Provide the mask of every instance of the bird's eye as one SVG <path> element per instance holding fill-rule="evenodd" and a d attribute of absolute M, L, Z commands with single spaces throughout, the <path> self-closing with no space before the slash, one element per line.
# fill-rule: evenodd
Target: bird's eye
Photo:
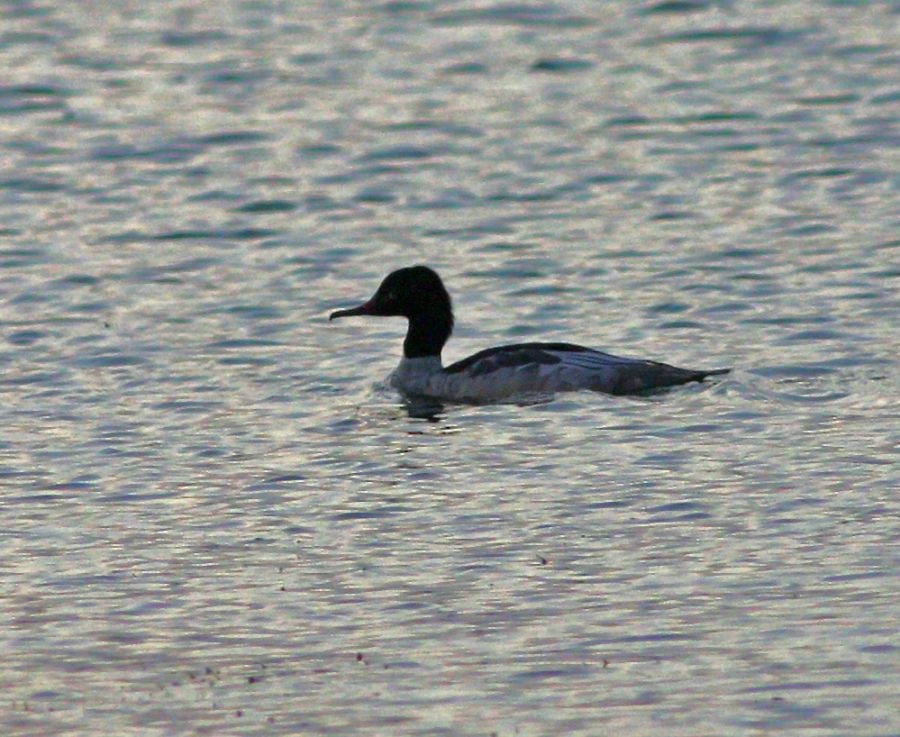
<path fill-rule="evenodd" d="M 393 302 L 396 301 L 396 292 L 392 291 L 389 291 L 386 296 L 386 300 L 389 302 Z"/>

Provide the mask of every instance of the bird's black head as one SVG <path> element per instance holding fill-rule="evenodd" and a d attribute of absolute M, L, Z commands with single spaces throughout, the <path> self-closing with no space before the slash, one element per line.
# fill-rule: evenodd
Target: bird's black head
<path fill-rule="evenodd" d="M 419 265 L 400 269 L 391 273 L 384 279 L 374 295 L 369 301 L 355 308 L 339 310 L 331 314 L 329 319 L 360 315 L 385 316 L 403 316 L 409 320 L 409 328 L 404 345 L 404 355 L 409 358 L 428 356 L 439 356 L 442 348 L 452 331 L 453 323 L 452 302 L 438 274 L 428 267 Z"/>

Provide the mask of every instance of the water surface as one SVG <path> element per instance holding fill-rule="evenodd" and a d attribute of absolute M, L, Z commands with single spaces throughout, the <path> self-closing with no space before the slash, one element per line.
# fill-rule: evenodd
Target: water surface
<path fill-rule="evenodd" d="M 898 15 L 895 3 L 773 2 L 758 6 L 712 2 L 414 2 L 286 4 L 259 1 L 222 3 L 4 3 L 0 38 L 0 358 L 0 486 L 4 510 L 0 601 L 4 734 L 512 735 L 715 734 L 892 735 L 899 731 L 898 423 Z M 633 399 L 574 393 L 537 406 L 448 407 L 424 418 L 381 383 L 397 361 L 404 326 L 394 319 L 327 323 L 328 311 L 366 299 L 389 269 L 426 262 L 443 274 L 457 305 L 458 326 L 446 362 L 503 341 L 564 340 L 689 366 L 736 368 L 726 380 Z"/>

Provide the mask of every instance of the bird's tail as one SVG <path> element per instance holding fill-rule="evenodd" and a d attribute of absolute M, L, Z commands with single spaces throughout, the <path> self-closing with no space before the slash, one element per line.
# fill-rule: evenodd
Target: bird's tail
<path fill-rule="evenodd" d="M 705 371 L 701 371 L 702 377 L 704 378 L 712 376 L 724 375 L 730 373 L 732 369 L 730 368 L 724 368 L 722 369 L 717 369 Z"/>

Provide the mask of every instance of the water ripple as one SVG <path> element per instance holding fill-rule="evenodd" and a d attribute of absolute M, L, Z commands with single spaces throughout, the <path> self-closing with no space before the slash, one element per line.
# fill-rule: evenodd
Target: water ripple
<path fill-rule="evenodd" d="M 809 13 L 784 0 L 753 7 L 700 0 L 653 0 L 632 4 L 494 0 L 279 4 L 130 4 L 127 14 L 81 2 L 4 5 L 0 214 L 0 492 L 3 499 L 3 735 L 95 733 L 596 734 L 608 725 L 638 736 L 687 732 L 896 733 L 898 574 L 889 552 L 897 548 L 897 253 L 895 13 L 884 3 L 829 2 Z M 328 311 L 365 301 L 387 271 L 416 262 L 433 265 L 454 295 L 456 330 L 443 355 L 447 362 L 520 336 L 569 341 L 681 365 L 734 367 L 720 380 L 633 399 L 575 392 L 511 405 L 472 407 L 401 399 L 385 380 L 401 355 L 404 320 L 390 317 L 328 324 Z"/>

